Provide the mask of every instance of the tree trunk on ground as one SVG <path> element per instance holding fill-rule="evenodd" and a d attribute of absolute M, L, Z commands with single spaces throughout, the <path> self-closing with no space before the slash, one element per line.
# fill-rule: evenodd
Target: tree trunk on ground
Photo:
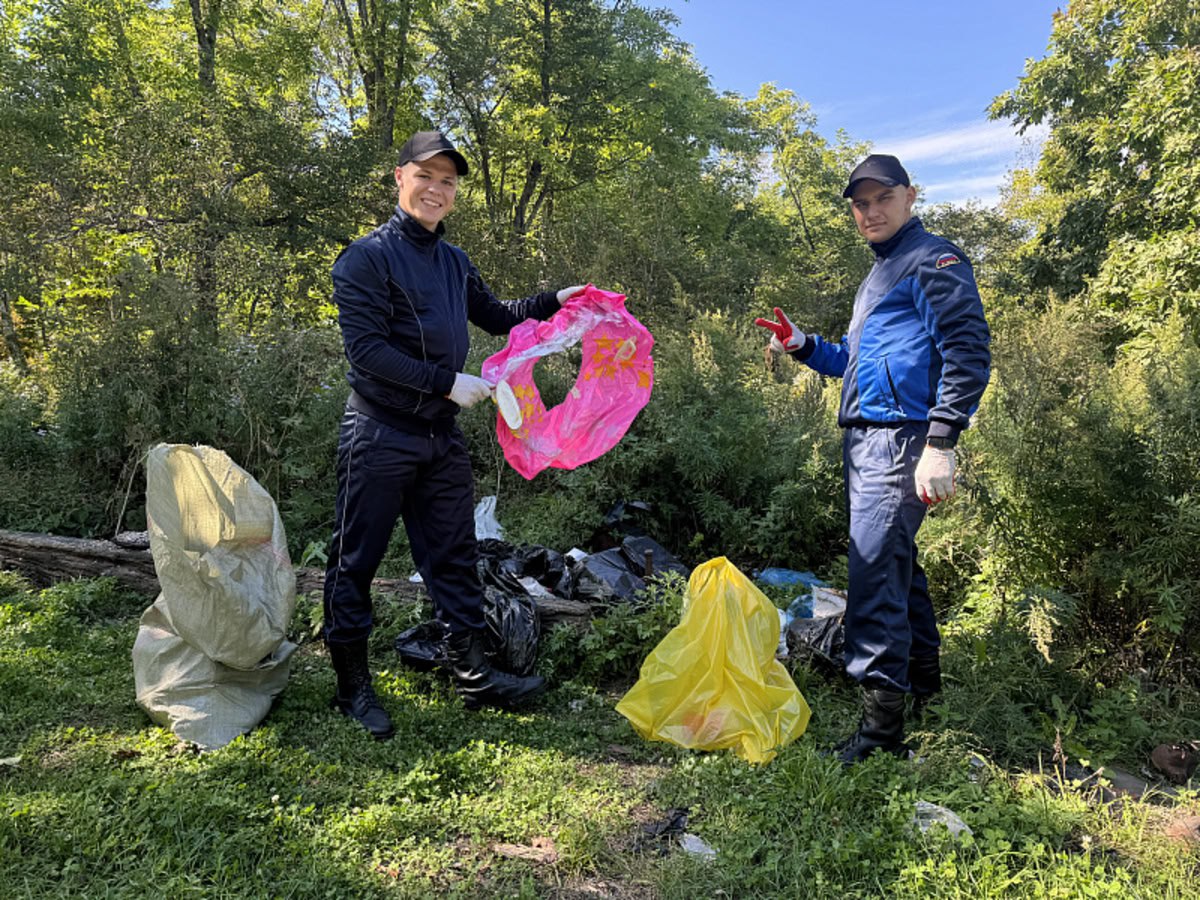
<path fill-rule="evenodd" d="M 151 599 L 161 592 L 145 533 L 125 533 L 113 541 L 64 537 L 45 534 L 0 530 L 0 569 L 11 569 L 24 575 L 40 587 L 59 581 L 81 578 L 112 577 L 131 590 Z M 589 604 L 552 596 L 535 599 L 543 628 L 559 623 L 583 625 L 591 618 Z M 424 586 L 401 579 L 376 578 L 372 583 L 372 592 L 378 595 L 395 595 L 414 602 L 426 597 Z M 296 568 L 297 593 L 321 593 L 324 581 L 324 570 L 315 568 Z"/>
<path fill-rule="evenodd" d="M 62 537 L 51 535 L 0 530 L 0 567 L 17 571 L 39 586 L 46 586 L 58 581 L 80 578 L 112 577 L 133 591 L 153 597 L 160 591 L 149 549 L 124 546 L 111 541 Z"/>

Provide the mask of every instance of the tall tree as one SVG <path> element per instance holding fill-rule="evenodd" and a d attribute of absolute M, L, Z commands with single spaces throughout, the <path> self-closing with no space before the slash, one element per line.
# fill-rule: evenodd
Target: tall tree
<path fill-rule="evenodd" d="M 410 91 L 410 63 L 415 25 L 432 4 L 431 0 L 332 0 L 340 22 L 358 74 L 361 79 L 368 113 L 368 128 L 380 149 L 390 149 L 394 144 L 398 110 L 406 93 Z"/>
<path fill-rule="evenodd" d="M 1023 128 L 1044 123 L 1051 129 L 1036 171 L 1034 190 L 1025 194 L 1039 231 L 1024 256 L 1031 283 L 1069 296 L 1086 292 L 1090 301 L 1136 330 L 1160 321 L 1177 305 L 1200 334 L 1200 13 L 1192 0 L 1074 0 L 1065 12 L 1055 15 L 1047 57 L 1029 64 L 1018 86 L 995 100 L 992 116 L 1010 118 Z"/>
<path fill-rule="evenodd" d="M 445 6 L 426 28 L 431 49 L 427 67 L 433 118 L 454 130 L 477 165 L 484 202 L 493 223 L 523 238 L 552 205 L 556 194 L 576 189 L 646 158 L 668 144 L 687 140 L 688 126 L 678 121 L 696 106 L 678 93 L 684 49 L 668 28 L 675 21 L 667 12 L 647 10 L 628 0 L 466 0 Z M 690 86 L 703 97 L 712 93 L 702 76 L 693 78 Z"/>
<path fill-rule="evenodd" d="M 847 326 L 854 292 L 869 265 L 869 254 L 855 231 L 841 192 L 854 159 L 859 158 L 866 148 L 843 137 L 832 145 L 816 131 L 817 120 L 810 107 L 790 91 L 765 83 L 755 97 L 745 102 L 752 128 L 768 157 L 759 166 L 763 175 L 757 200 L 763 212 L 787 226 L 789 241 L 777 248 L 774 260 L 764 267 L 761 290 L 760 310 L 780 305 L 808 329 L 835 334 Z"/>
<path fill-rule="evenodd" d="M 216 46 L 221 20 L 222 0 L 189 0 L 196 39 L 198 67 L 198 79 L 201 89 L 207 94 L 216 93 Z"/>

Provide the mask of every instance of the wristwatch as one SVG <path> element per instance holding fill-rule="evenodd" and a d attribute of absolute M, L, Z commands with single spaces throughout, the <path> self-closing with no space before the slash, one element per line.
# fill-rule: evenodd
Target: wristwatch
<path fill-rule="evenodd" d="M 939 450 L 949 450 L 954 448 L 955 443 L 950 437 L 927 437 L 926 441 L 927 445 Z"/>

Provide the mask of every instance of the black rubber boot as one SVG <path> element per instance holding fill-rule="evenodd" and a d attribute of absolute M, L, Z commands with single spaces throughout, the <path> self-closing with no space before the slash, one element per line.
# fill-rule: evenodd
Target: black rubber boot
<path fill-rule="evenodd" d="M 500 671 L 492 667 L 485 654 L 483 634 L 480 630 L 451 633 L 447 642 L 447 652 L 456 689 L 468 709 L 477 709 L 484 705 L 502 708 L 514 708 L 542 694 L 547 686 L 545 679 L 539 676 L 522 677 Z"/>
<path fill-rule="evenodd" d="M 939 655 L 935 654 L 909 658 L 909 678 L 913 699 L 910 717 L 913 721 L 919 721 L 923 716 L 927 706 L 941 690 L 942 684 Z"/>
<path fill-rule="evenodd" d="M 330 705 L 357 721 L 377 740 L 387 740 L 394 735 L 393 725 L 388 714 L 379 702 L 374 691 L 368 663 L 368 649 L 365 641 L 346 644 L 328 644 L 329 653 L 337 678 L 337 689 Z"/>
<path fill-rule="evenodd" d="M 903 742 L 904 728 L 905 694 L 900 692 L 878 689 L 864 689 L 864 711 L 858 730 L 845 742 L 839 746 L 838 759 L 847 767 L 863 760 L 876 751 L 886 752 L 898 757 L 906 756 L 908 747 Z"/>

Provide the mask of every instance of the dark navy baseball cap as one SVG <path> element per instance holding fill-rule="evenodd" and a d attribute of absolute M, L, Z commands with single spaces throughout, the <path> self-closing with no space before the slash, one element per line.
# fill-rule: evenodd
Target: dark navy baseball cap
<path fill-rule="evenodd" d="M 854 190 L 859 182 L 865 180 L 873 180 L 890 187 L 899 185 L 910 186 L 911 182 L 907 172 L 895 156 L 883 154 L 871 154 L 854 169 L 842 196 L 848 198 L 852 197 Z"/>
<path fill-rule="evenodd" d="M 454 162 L 458 176 L 468 175 L 468 162 L 441 131 L 421 131 L 412 135 L 400 150 L 398 165 L 403 166 L 410 162 L 418 162 L 427 160 L 439 154 L 445 154 Z"/>

